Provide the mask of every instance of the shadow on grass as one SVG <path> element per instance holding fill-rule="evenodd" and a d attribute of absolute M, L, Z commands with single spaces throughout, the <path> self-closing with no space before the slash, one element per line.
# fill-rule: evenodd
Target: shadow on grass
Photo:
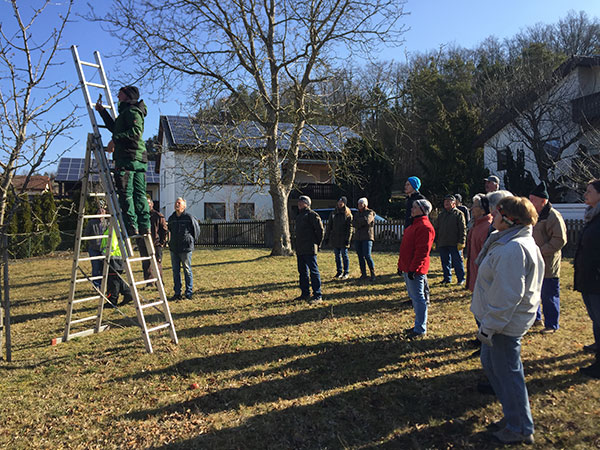
<path fill-rule="evenodd" d="M 218 262 L 210 263 L 200 263 L 192 264 L 192 268 L 197 267 L 203 267 L 218 266 L 234 264 L 241 264 L 255 262 L 269 258 L 268 254 L 263 256 L 259 256 L 254 258 L 243 259 L 239 260 L 227 260 Z"/>
<path fill-rule="evenodd" d="M 249 319 L 239 322 L 224 324 L 202 326 L 178 330 L 178 335 L 182 337 L 191 337 L 205 335 L 213 335 L 250 330 L 277 328 L 303 324 L 311 322 L 316 322 L 333 316 L 337 318 L 358 316 L 363 314 L 387 311 L 398 311 L 402 308 L 410 308 L 409 304 L 404 306 L 399 300 L 367 300 L 363 301 L 339 304 L 325 303 L 318 307 L 310 307 L 305 303 L 307 308 L 288 313 L 271 315 Z"/>
<path fill-rule="evenodd" d="M 216 431 L 164 448 L 336 448 L 374 444 L 398 430 L 403 430 L 402 441 L 413 447 L 414 439 L 423 446 L 430 438 L 419 433 L 420 426 L 435 421 L 447 422 L 471 409 L 480 408 L 494 399 L 472 394 L 479 374 L 476 369 L 435 376 L 435 358 L 441 358 L 455 352 L 457 343 L 464 335 L 458 335 L 438 339 L 429 339 L 413 342 L 381 335 L 371 341 L 309 346 L 283 346 L 191 359 L 162 370 L 133 376 L 143 378 L 166 374 L 192 375 L 197 372 L 240 370 L 258 365 L 284 361 L 277 368 L 270 371 L 243 372 L 244 379 L 267 379 L 254 384 L 233 388 L 208 387 L 208 392 L 191 400 L 153 409 L 134 412 L 123 417 L 128 420 L 145 420 L 149 417 L 176 413 L 200 416 L 232 410 L 242 410 L 247 406 L 275 402 L 281 406 L 250 418 L 241 426 Z M 446 435 L 451 430 L 458 436 L 471 436 L 473 424 L 454 423 L 439 430 Z M 310 404 L 295 407 L 296 399 L 308 399 Z M 423 367 L 422 359 L 433 359 L 431 367 Z M 400 379 L 394 377 L 395 372 L 407 373 Z M 278 430 L 289 430 L 290 435 L 282 435 Z M 457 354 L 457 360 L 464 358 Z"/>
<path fill-rule="evenodd" d="M 310 346 L 282 346 L 190 359 L 164 369 L 126 377 L 143 379 L 172 374 L 192 377 L 196 373 L 249 369 L 256 365 L 280 362 L 277 368 L 261 371 L 244 372 L 241 376 L 256 383 L 237 387 L 206 386 L 206 391 L 195 398 L 163 407 L 138 411 L 122 416 L 126 420 L 141 420 L 176 413 L 183 416 L 205 419 L 208 415 L 231 411 L 243 411 L 252 406 L 270 404 L 265 413 L 249 417 L 241 425 L 209 432 L 162 448 L 338 448 L 348 447 L 493 449 L 499 447 L 488 433 L 479 431 L 491 420 L 497 419 L 501 414 L 498 404 L 496 417 L 459 419 L 469 412 L 495 402 L 495 397 L 478 394 L 474 389 L 481 372 L 477 369 L 443 373 L 437 369 L 455 363 L 464 357 L 458 351 L 455 360 L 435 361 L 456 352 L 456 345 L 465 335 L 418 341 L 395 340 L 389 336 L 378 336 L 368 342 L 333 343 Z M 544 384 L 530 383 L 530 393 L 537 394 L 557 389 L 564 389 L 588 380 L 576 375 L 561 374 L 544 380 Z M 542 366 L 574 358 L 575 353 L 557 358 L 544 358 L 532 361 L 527 365 L 537 367 L 527 370 L 527 378 L 548 374 Z M 396 372 L 404 374 L 400 377 L 385 377 Z M 231 379 L 224 379 L 222 385 L 231 385 Z"/>

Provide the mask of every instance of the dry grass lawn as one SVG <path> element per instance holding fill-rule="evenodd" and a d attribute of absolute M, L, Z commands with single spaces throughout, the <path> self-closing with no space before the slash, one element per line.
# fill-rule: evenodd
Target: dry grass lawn
<path fill-rule="evenodd" d="M 496 449 L 484 427 L 500 417 L 500 407 L 493 397 L 479 394 L 474 387 L 483 376 L 469 343 L 474 338 L 475 324 L 469 309 L 470 296 L 463 288 L 440 286 L 441 270 L 436 256 L 430 278 L 432 290 L 428 338 L 418 341 L 407 340 L 401 333 L 413 320 L 404 285 L 395 273 L 396 254 L 374 254 L 379 277 L 375 283 L 332 280 L 335 259 L 330 251 L 319 255 L 325 301 L 316 307 L 293 301 L 298 294 L 295 258 L 272 258 L 262 249 L 198 249 L 193 256 L 195 298 L 171 304 L 180 342 L 173 346 L 166 332 L 153 336 L 154 354 L 146 354 L 132 305 L 105 313 L 109 331 L 51 347 L 50 339 L 62 335 L 71 267 L 71 255 L 13 262 L 10 267 L 13 322 L 13 362 L 0 361 L 0 448 L 66 448 L 339 449 L 387 448 L 408 449 Z M 572 291 L 572 268 L 567 260 L 563 262 L 561 331 L 547 336 L 532 331 L 523 338 L 523 358 L 536 428 L 536 448 L 600 449 L 600 381 L 581 376 L 576 370 L 593 359 L 581 349 L 592 340 L 591 324 L 579 294 Z M 168 254 L 165 263 L 167 293 L 173 293 Z M 351 254 L 352 276 L 358 276 L 355 253 Z"/>

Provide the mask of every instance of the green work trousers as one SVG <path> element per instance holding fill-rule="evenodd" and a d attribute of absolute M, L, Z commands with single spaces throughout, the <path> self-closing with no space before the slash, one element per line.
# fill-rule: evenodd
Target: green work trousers
<path fill-rule="evenodd" d="M 138 161 L 134 161 L 116 165 L 115 170 L 115 182 L 123 217 L 128 234 L 138 231 L 146 231 L 150 230 L 150 216 L 149 207 L 146 195 L 146 175 L 147 163 L 143 163 Z"/>

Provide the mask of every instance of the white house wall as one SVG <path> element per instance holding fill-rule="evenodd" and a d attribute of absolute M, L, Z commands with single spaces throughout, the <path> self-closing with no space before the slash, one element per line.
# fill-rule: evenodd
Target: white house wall
<path fill-rule="evenodd" d="M 539 183 L 539 172 L 533 154 L 523 141 L 525 140 L 512 124 L 508 124 L 486 142 L 484 146 L 484 166 L 489 169 L 490 173 L 498 176 L 503 189 L 505 170 L 497 170 L 497 150 L 506 148 L 510 148 L 513 159 L 516 159 L 518 150 L 523 148 L 525 160 L 525 169 L 531 173 L 535 181 Z M 561 97 L 569 101 L 575 98 L 593 93 L 588 91 L 592 86 L 596 87 L 599 80 L 597 67 L 593 70 L 585 68 L 587 73 L 581 75 L 582 68 L 578 68 L 564 78 L 559 88 L 553 92 L 558 92 Z M 555 178 L 570 171 L 570 158 L 576 153 L 578 142 L 563 151 L 562 160 L 557 163 L 554 170 L 549 174 L 551 178 Z M 574 126 L 574 132 L 577 132 L 577 125 L 570 121 L 572 117 L 569 113 L 569 122 Z M 580 83 L 584 83 L 583 87 Z M 568 110 L 570 111 L 570 104 Z"/>
<path fill-rule="evenodd" d="M 199 186 L 193 186 L 192 175 L 195 170 L 202 170 L 202 156 L 169 151 L 162 153 L 161 166 L 161 210 L 167 217 L 172 213 L 176 199 L 182 196 L 186 201 L 188 211 L 200 220 L 205 220 L 204 209 L 205 203 L 226 203 L 226 220 L 234 221 L 234 203 L 254 203 L 255 219 L 268 219 L 273 217 L 271 197 L 268 192 L 268 185 L 262 187 L 253 185 L 228 185 L 216 186 L 205 192 L 201 190 Z"/>

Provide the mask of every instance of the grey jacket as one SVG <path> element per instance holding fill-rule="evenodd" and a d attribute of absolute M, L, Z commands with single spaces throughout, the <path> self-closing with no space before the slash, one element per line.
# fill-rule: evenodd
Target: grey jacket
<path fill-rule="evenodd" d="M 541 288 L 544 276 L 544 260 L 533 238 L 531 225 L 524 227 L 513 227 L 501 232 L 493 232 L 484 245 L 477 260 L 479 267 L 470 309 L 480 323 L 482 331 L 489 335 L 500 334 L 511 336 L 523 336 L 533 323 L 541 300 Z"/>
<path fill-rule="evenodd" d="M 304 210 L 301 210 L 296 218 L 295 224 L 296 242 L 296 253 L 299 255 L 313 255 L 317 253 L 323 239 L 324 229 L 320 216 L 314 211 L 309 208 L 305 208 Z"/>

